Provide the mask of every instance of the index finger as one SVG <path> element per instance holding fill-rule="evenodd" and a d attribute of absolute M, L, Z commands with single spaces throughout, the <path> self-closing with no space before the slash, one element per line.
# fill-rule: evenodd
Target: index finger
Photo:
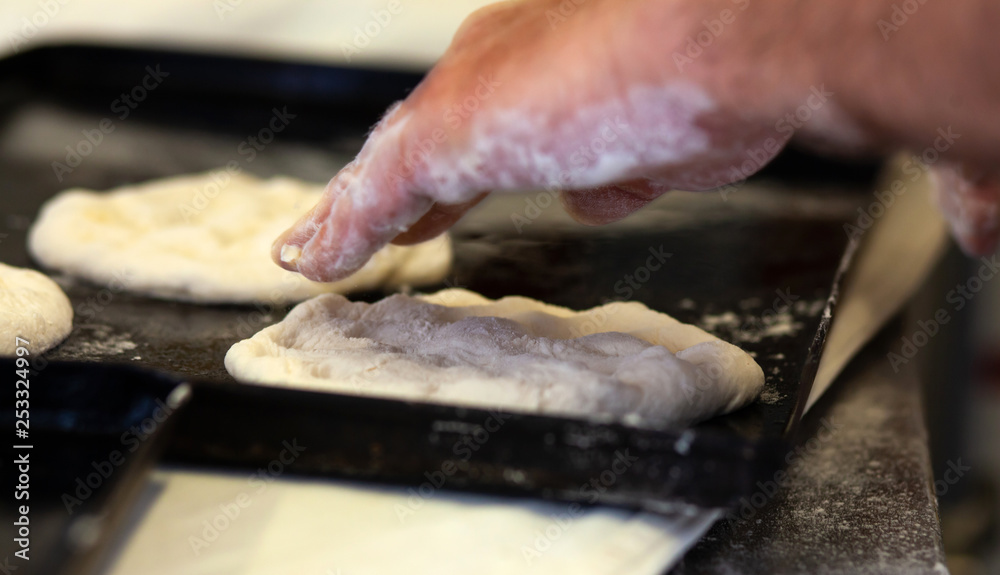
<path fill-rule="evenodd" d="M 396 105 L 386 116 L 373 132 L 355 161 L 347 166 L 333 178 L 320 202 L 274 242 L 271 257 L 282 268 L 300 273 L 311 280 L 327 282 L 345 278 L 364 265 L 375 251 L 408 229 L 432 208 L 433 202 L 428 196 L 414 192 L 401 173 L 399 150 L 403 149 L 401 135 L 408 121 Z"/>

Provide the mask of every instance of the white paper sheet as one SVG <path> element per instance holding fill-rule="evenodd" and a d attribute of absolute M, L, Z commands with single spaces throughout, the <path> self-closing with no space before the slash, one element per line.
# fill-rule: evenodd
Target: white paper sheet
<path fill-rule="evenodd" d="M 259 575 L 288 574 L 318 575 L 469 574 L 477 575 L 570 573 L 612 575 L 631 574 L 660 575 L 718 519 L 717 510 L 670 517 L 605 508 L 579 511 L 567 504 L 437 492 L 425 497 L 408 488 L 385 488 L 335 481 L 250 480 L 250 476 L 163 470 L 153 477 L 158 492 L 106 572 L 110 575 L 205 574 Z"/>

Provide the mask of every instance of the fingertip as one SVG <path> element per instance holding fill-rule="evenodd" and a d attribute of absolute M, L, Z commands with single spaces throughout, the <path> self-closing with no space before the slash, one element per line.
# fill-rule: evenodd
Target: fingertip
<path fill-rule="evenodd" d="M 294 226 L 280 236 L 271 247 L 272 258 L 282 268 L 299 273 L 307 279 L 318 282 L 330 282 L 344 279 L 363 267 L 372 256 L 402 230 L 411 226 L 410 222 L 419 221 L 432 207 L 430 200 L 414 194 L 384 194 L 379 202 L 363 201 L 355 202 L 351 194 L 338 195 L 331 203 L 322 202 Z"/>
<path fill-rule="evenodd" d="M 282 268 L 289 271 L 297 271 L 297 263 L 302 253 L 302 245 L 297 245 L 291 242 L 291 237 L 295 231 L 294 227 L 284 232 L 272 243 L 270 253 L 272 261 L 277 265 Z"/>
<path fill-rule="evenodd" d="M 325 218 L 329 213 L 330 203 L 325 196 L 320 202 L 306 213 L 293 225 L 278 236 L 271 246 L 271 259 L 279 266 L 289 271 L 298 271 L 298 262 L 301 258 L 306 245 L 315 235 L 320 227 L 316 220 Z"/>

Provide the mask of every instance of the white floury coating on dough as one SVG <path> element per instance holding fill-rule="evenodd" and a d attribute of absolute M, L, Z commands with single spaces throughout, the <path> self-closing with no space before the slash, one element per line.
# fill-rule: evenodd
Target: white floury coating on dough
<path fill-rule="evenodd" d="M 338 295 L 323 295 L 298 305 L 284 320 L 233 346 L 224 360 L 228 371 L 240 381 L 464 406 L 579 416 L 604 416 L 643 425 L 682 426 L 741 407 L 756 398 L 764 383 L 763 370 L 742 350 L 703 331 L 634 302 L 609 304 L 580 313 L 517 296 L 493 301 L 466 290 L 454 289 L 427 296 L 394 295 L 375 304 L 353 303 Z"/>
<path fill-rule="evenodd" d="M 16 338 L 19 337 L 30 342 L 26 347 L 30 354 L 38 354 L 50 349 L 65 339 L 72 329 L 73 311 L 69 300 L 59 286 L 45 275 L 33 270 L 14 267 L 0 263 L 0 356 L 13 356 L 16 351 Z"/>
<path fill-rule="evenodd" d="M 324 186 L 281 177 L 264 180 L 239 173 L 220 188 L 207 173 L 160 180 L 104 192 L 77 189 L 66 191 L 46 203 L 29 236 L 29 250 L 40 263 L 101 284 L 123 282 L 127 291 L 164 298 L 207 303 L 297 302 L 322 293 L 432 284 L 444 278 L 451 264 L 450 240 L 445 236 L 412 247 L 388 246 L 376 254 L 366 266 L 349 278 L 333 283 L 315 283 L 275 265 L 269 257 L 271 241 L 320 199 Z"/>

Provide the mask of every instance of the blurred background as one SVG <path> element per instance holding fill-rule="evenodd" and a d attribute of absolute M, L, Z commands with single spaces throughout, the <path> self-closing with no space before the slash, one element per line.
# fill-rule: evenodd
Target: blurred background
<path fill-rule="evenodd" d="M 318 0 L 283 2 L 275 0 L 176 0 L 168 3 L 134 2 L 114 0 L 6 0 L 0 8 L 0 28 L 3 38 L 0 54 L 22 51 L 41 44 L 74 41 L 92 41 L 115 45 L 141 45 L 149 47 L 170 47 L 316 63 L 345 64 L 425 70 L 441 55 L 464 17 L 476 9 L 492 2 L 484 0 L 435 0 L 390 2 L 377 0 Z"/>
<path fill-rule="evenodd" d="M 46 46 L 74 43 L 170 49 L 301 63 L 352 66 L 422 73 L 442 54 L 465 15 L 490 2 L 483 0 L 305 0 L 174 0 L 162 3 L 115 0 L 5 0 L 0 6 L 0 59 Z M 928 366 L 927 406 L 937 478 L 957 457 L 972 468 L 968 479 L 942 495 L 942 525 L 952 573 L 1000 573 L 1000 535 L 990 526 L 1000 508 L 993 481 L 1000 471 L 1000 282 L 987 282 L 983 291 L 958 315 L 946 350 Z M 979 264 L 952 252 L 936 278 L 923 295 L 930 310 L 943 304 L 947 293 L 976 270 Z M 68 136 L 58 137 L 60 128 L 55 122 L 40 133 L 27 130 L 16 149 L 4 148 L 3 155 L 57 156 Z M 320 180 L 347 157 L 330 162 L 318 161 L 311 175 Z M 127 160 L 127 153 L 111 145 L 101 151 L 109 162 Z"/>

